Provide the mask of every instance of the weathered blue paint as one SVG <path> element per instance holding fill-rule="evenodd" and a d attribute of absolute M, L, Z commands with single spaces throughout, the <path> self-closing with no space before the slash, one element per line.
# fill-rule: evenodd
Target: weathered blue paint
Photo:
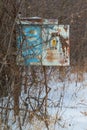
<path fill-rule="evenodd" d="M 42 53 L 42 44 L 41 31 L 41 27 L 37 25 L 36 26 L 30 25 L 28 26 L 22 25 L 22 29 L 21 27 L 20 33 L 17 38 L 17 41 L 18 49 L 22 51 L 21 54 L 24 59 L 25 66 L 26 65 L 27 65 L 31 63 L 41 62 L 39 61 L 41 60 L 37 57 L 40 57 Z"/>

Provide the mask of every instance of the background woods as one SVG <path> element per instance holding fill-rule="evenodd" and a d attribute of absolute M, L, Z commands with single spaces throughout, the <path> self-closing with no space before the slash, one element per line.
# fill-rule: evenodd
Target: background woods
<path fill-rule="evenodd" d="M 87 37 L 87 0 L 54 0 L 0 0 L 0 113 L 1 117 L 0 122 L 5 124 L 4 128 L 10 129 L 8 125 L 9 116 L 9 112 L 10 110 L 14 111 L 14 116 L 16 120 L 16 115 L 19 115 L 21 112 L 23 116 L 22 123 L 21 122 L 20 116 L 18 116 L 19 126 L 20 130 L 22 130 L 22 126 L 25 122 L 27 120 L 32 121 L 33 117 L 38 118 L 38 120 L 44 121 L 44 122 L 46 126 L 48 130 L 49 128 L 49 122 L 50 118 L 48 113 L 48 109 L 47 108 L 53 103 L 48 103 L 49 99 L 48 96 L 51 90 L 49 86 L 52 77 L 55 80 L 60 81 L 60 80 L 64 83 L 65 79 L 68 79 L 69 77 L 70 72 L 77 72 L 79 76 L 77 77 L 79 81 L 82 75 L 83 75 L 82 71 L 87 71 Z M 21 12 L 21 16 L 26 17 L 31 17 L 36 16 L 44 18 L 53 18 L 58 19 L 59 24 L 69 24 L 70 26 L 70 54 L 71 66 L 69 67 L 58 67 L 28 66 L 30 67 L 17 66 L 16 61 L 17 52 L 16 43 L 16 20 L 20 12 Z M 62 93 L 59 97 L 59 104 L 61 104 L 63 97 L 64 87 Z M 24 92 L 25 96 L 23 98 L 22 95 Z M 4 102 L 4 97 L 8 97 L 7 98 Z M 57 118 L 56 116 L 57 120 L 59 120 L 58 116 Z"/>

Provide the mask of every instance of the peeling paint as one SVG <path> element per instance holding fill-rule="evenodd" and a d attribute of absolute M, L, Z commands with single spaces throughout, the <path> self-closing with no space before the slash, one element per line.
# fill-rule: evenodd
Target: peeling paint
<path fill-rule="evenodd" d="M 28 18 L 30 19 L 25 18 L 21 18 L 20 21 L 21 22 L 17 21 L 17 23 L 19 26 L 19 28 L 17 28 L 17 43 L 18 53 L 18 57 L 20 57 L 20 59 L 17 58 L 18 65 L 19 63 L 20 65 L 22 60 L 23 63 L 21 64 L 25 65 L 38 65 L 55 66 L 66 66 L 70 64 L 70 54 L 69 50 L 70 50 L 69 44 L 70 46 L 69 39 L 69 25 L 58 25 L 58 20 L 56 19 L 44 19 L 33 17 L 35 18 Z"/>
<path fill-rule="evenodd" d="M 43 38 L 43 42 L 44 44 L 42 53 L 43 53 L 42 59 L 42 63 L 45 65 L 54 65 L 65 66 L 70 64 L 70 60 L 69 57 L 70 59 L 69 50 L 69 25 L 66 26 L 66 30 L 64 25 L 49 25 L 47 26 L 43 25 L 43 28 L 42 33 L 44 33 L 43 36 L 44 36 Z"/>

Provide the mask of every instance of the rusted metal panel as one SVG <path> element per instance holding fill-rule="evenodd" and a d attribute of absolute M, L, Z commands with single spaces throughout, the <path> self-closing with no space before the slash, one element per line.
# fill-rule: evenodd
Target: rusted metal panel
<path fill-rule="evenodd" d="M 17 24 L 28 25 L 32 24 L 35 25 L 35 24 L 38 25 L 36 24 L 40 25 L 43 24 L 43 19 L 39 17 L 28 17 L 30 18 L 26 17 L 28 18 L 24 17 L 26 18 L 22 17 L 24 18 L 21 17 L 21 18 L 17 20 Z"/>
<path fill-rule="evenodd" d="M 33 18 L 21 18 L 20 21 L 21 22 L 17 21 L 17 23 L 19 26 L 17 38 L 17 42 L 18 52 L 17 61 L 19 64 L 28 65 L 37 65 L 54 66 L 66 66 L 70 64 L 69 47 L 69 25 L 58 25 L 58 20 L 56 19 L 43 19 L 36 17 Z"/>
<path fill-rule="evenodd" d="M 51 66 L 51 65 L 55 66 L 57 65 L 62 66 L 66 66 L 70 64 L 70 60 L 69 47 L 69 25 L 50 25 L 46 26 L 43 26 L 42 34 L 43 42 L 42 60 L 42 64 L 44 65 L 48 65 Z"/>

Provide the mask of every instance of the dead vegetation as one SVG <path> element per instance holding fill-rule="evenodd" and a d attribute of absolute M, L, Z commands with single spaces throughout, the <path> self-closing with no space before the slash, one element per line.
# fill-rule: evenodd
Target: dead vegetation
<path fill-rule="evenodd" d="M 14 116 L 19 115 L 20 111 L 24 111 L 23 119 L 23 123 L 25 122 L 27 113 L 29 113 L 29 117 L 28 115 L 29 120 L 32 120 L 35 115 L 38 119 L 39 119 L 44 121 L 47 128 L 49 129 L 48 125 L 50 125 L 48 121 L 43 119 L 48 118 L 47 107 L 48 95 L 51 90 L 48 85 L 49 79 L 50 81 L 50 76 L 57 77 L 58 77 L 57 80 L 59 80 L 63 81 L 67 77 L 68 73 L 77 73 L 77 81 L 81 81 L 84 80 L 83 75 L 83 73 L 87 72 L 87 39 L 87 10 L 86 12 L 87 6 L 87 2 L 82 0 L 73 0 L 72 2 L 68 0 L 67 1 L 63 0 L 46 1 L 46 0 L 39 1 L 29 0 L 31 1 L 24 0 L 16 2 L 15 0 L 0 0 L 0 97 L 1 99 L 0 114 L 2 117 L 2 121 L 0 120 L 0 124 L 2 123 L 1 122 L 7 123 L 7 121 L 9 110 L 14 110 Z M 16 61 L 16 25 L 15 21 L 17 17 L 20 11 L 22 16 L 37 16 L 49 18 L 58 18 L 59 22 L 59 24 L 70 24 L 71 28 L 70 29 L 70 42 L 71 48 L 70 46 L 71 54 L 71 66 L 69 67 L 46 67 L 40 66 L 42 67 L 31 66 L 27 68 L 28 67 L 23 67 L 17 66 Z M 21 93 L 22 88 L 22 84 L 24 87 L 24 92 L 28 94 L 26 99 L 22 100 L 25 106 L 24 109 L 20 108 L 19 98 Z M 7 97 L 8 95 L 8 100 L 5 105 L 3 108 L 3 97 Z M 3 116 L 5 112 L 5 119 L 3 119 Z M 42 97 L 43 93 L 45 95 Z M 20 130 L 21 130 L 21 126 L 20 125 Z M 10 108 L 10 104 L 12 104 L 11 106 Z"/>

